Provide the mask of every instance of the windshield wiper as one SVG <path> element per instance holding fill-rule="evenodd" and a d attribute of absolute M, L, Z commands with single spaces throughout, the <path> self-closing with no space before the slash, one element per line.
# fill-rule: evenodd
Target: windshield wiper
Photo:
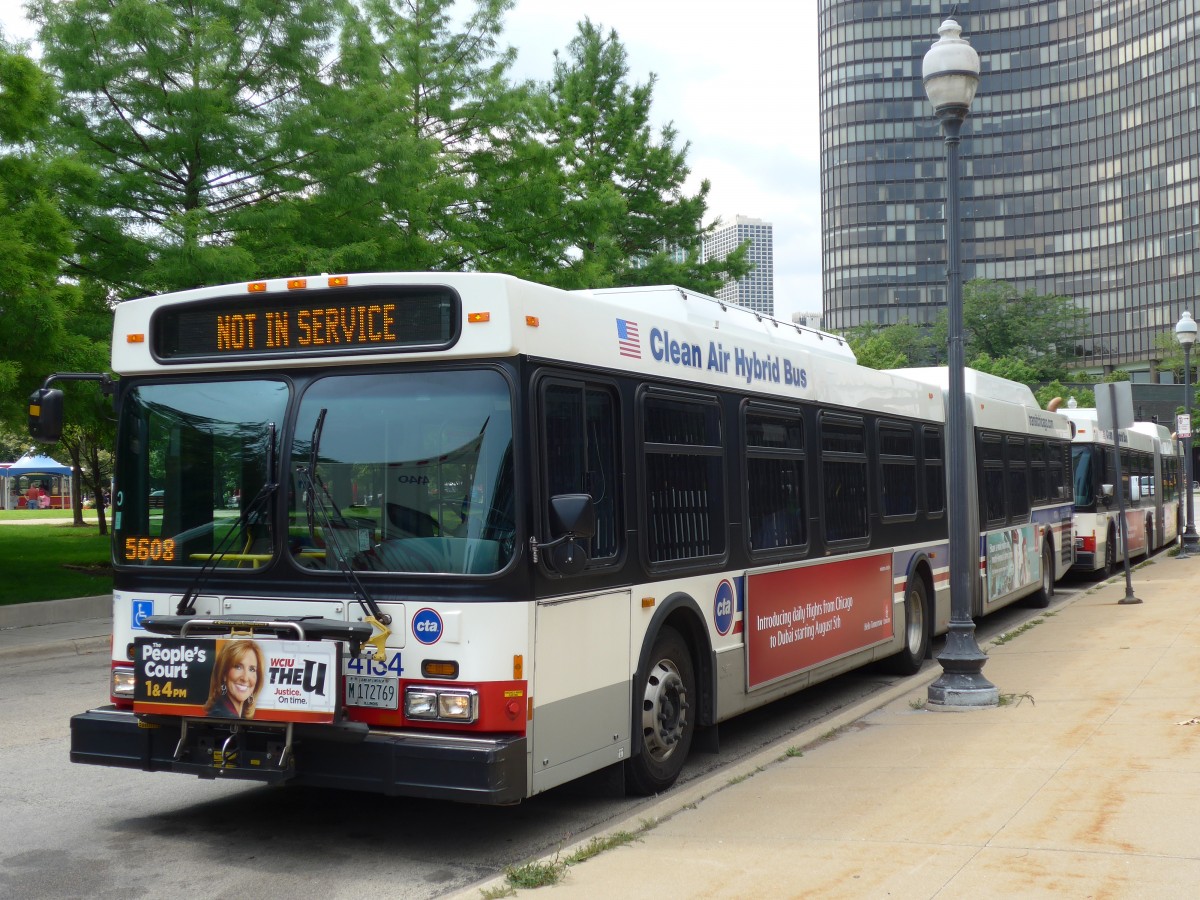
<path fill-rule="evenodd" d="M 231 548 L 234 536 L 243 532 L 250 523 L 257 523 L 265 510 L 269 514 L 269 502 L 279 486 L 275 476 L 277 470 L 275 449 L 276 427 L 274 422 L 268 424 L 268 444 L 266 450 L 266 480 L 249 503 L 245 505 L 224 536 L 185 591 L 176 609 L 176 615 L 195 615 L 194 605 L 201 589 Z M 214 531 L 217 524 L 214 519 Z"/>
<path fill-rule="evenodd" d="M 321 408 L 311 437 L 308 467 L 298 467 L 297 472 L 302 477 L 306 495 L 305 502 L 310 532 L 315 538 L 314 519 L 319 518 L 327 554 L 332 553 L 339 572 L 345 576 L 358 603 L 369 616 L 385 627 L 392 622 L 391 616 L 383 612 L 368 592 L 352 565 L 347 560 L 336 534 L 336 528 L 340 526 L 344 531 L 354 530 L 354 525 L 346 519 L 317 472 L 318 451 L 327 409 Z"/>

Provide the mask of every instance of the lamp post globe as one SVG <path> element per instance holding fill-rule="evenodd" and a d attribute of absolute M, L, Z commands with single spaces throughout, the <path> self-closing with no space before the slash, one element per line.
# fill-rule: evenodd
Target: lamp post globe
<path fill-rule="evenodd" d="M 948 349 L 947 447 L 949 487 L 949 557 L 951 600 L 951 614 L 945 646 L 938 659 L 944 671 L 928 689 L 927 707 L 945 709 L 988 707 L 998 705 L 998 690 L 981 674 L 986 657 L 977 644 L 972 616 L 972 579 L 978 579 L 979 566 L 977 544 L 972 538 L 966 506 L 968 494 L 967 450 L 968 446 L 963 335 L 963 306 L 960 264 L 958 157 L 961 127 L 966 119 L 979 82 L 980 62 L 978 54 L 961 35 L 961 27 L 954 19 L 946 19 L 939 28 L 939 38 L 923 58 L 922 83 L 943 130 L 946 153 L 946 222 Z"/>
<path fill-rule="evenodd" d="M 1190 360 L 1191 349 L 1197 338 L 1198 329 L 1190 311 L 1184 311 L 1175 328 L 1176 339 L 1184 351 L 1185 363 L 1184 368 L 1185 412 L 1188 423 L 1187 430 L 1183 438 L 1185 461 L 1185 484 L 1186 526 L 1182 537 L 1181 556 L 1186 556 L 1189 550 L 1194 550 L 1199 538 L 1195 529 L 1193 503 L 1193 443 L 1191 435 L 1192 396 Z"/>

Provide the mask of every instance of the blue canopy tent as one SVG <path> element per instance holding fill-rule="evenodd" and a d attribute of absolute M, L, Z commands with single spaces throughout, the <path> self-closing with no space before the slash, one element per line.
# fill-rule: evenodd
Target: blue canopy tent
<path fill-rule="evenodd" d="M 5 509 L 25 508 L 28 501 L 28 492 L 32 488 L 44 492 L 53 508 L 71 509 L 71 467 L 62 464 L 47 456 L 27 454 L 15 462 L 0 468 L 4 483 L 3 500 Z"/>

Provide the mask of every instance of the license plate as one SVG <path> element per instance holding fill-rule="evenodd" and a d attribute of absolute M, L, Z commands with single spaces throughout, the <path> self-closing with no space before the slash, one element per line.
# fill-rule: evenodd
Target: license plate
<path fill-rule="evenodd" d="M 398 708 L 398 679 L 393 677 L 383 677 L 348 675 L 345 678 L 345 701 L 347 706 L 367 707 L 394 710 Z"/>

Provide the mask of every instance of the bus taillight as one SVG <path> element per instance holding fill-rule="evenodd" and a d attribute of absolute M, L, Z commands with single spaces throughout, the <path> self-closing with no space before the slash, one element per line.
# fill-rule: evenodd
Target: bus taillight
<path fill-rule="evenodd" d="M 1076 550 L 1088 553 L 1094 553 L 1096 549 L 1096 539 L 1094 534 L 1090 535 L 1080 535 L 1076 536 Z"/>

